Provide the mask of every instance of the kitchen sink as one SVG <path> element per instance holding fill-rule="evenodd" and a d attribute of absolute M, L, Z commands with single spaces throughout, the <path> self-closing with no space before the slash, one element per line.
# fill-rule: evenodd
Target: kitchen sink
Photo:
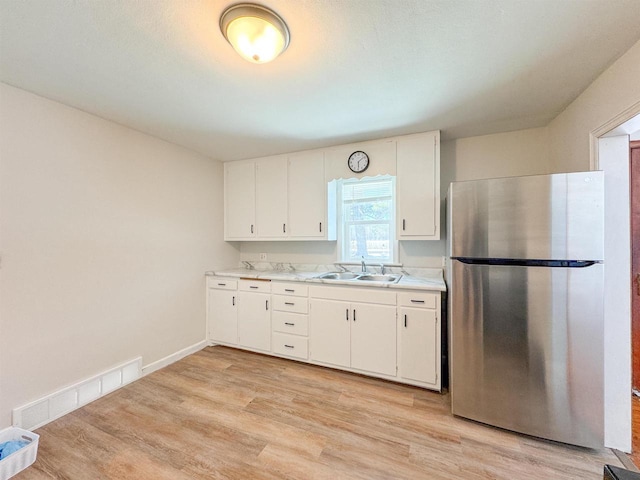
<path fill-rule="evenodd" d="M 364 273 L 342 272 L 330 272 L 318 276 L 317 278 L 327 280 L 345 280 L 357 282 L 363 281 L 364 282 L 375 282 L 396 283 L 400 279 L 402 275 L 396 274 L 372 274 Z"/>
<path fill-rule="evenodd" d="M 320 275 L 316 278 L 331 280 L 354 280 L 359 278 L 360 274 L 349 272 L 331 272 Z"/>
<path fill-rule="evenodd" d="M 362 274 L 356 279 L 359 281 L 373 281 L 382 282 L 393 283 L 398 282 L 402 275 L 386 274 L 379 274 L 381 275 L 373 274 Z"/>

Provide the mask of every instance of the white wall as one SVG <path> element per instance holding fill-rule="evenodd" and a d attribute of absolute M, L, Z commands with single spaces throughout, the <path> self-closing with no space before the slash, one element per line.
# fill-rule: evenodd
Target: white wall
<path fill-rule="evenodd" d="M 604 72 L 576 99 L 548 125 L 549 130 L 551 163 L 554 171 L 585 171 L 590 169 L 590 132 L 606 123 L 631 106 L 640 101 L 640 40 Z"/>
<path fill-rule="evenodd" d="M 550 173 L 548 131 L 544 127 L 454 140 L 441 143 L 441 198 L 445 199 L 449 182 L 475 179 L 523 175 Z M 258 261 L 260 253 L 267 253 L 269 262 L 282 262 L 316 264 L 331 264 L 337 261 L 337 242 L 241 242 L 241 260 Z M 441 241 L 402 241 L 399 246 L 399 261 L 406 266 L 441 268 L 446 243 L 445 204 L 443 200 L 441 212 Z"/>
<path fill-rule="evenodd" d="M 204 271 L 217 266 L 235 265 L 240 257 L 237 247 L 223 242 L 222 164 L 158 139 L 12 87 L 0 83 L 0 366 L 0 429 L 10 424 L 11 409 L 141 354 L 144 366 L 205 339 Z"/>

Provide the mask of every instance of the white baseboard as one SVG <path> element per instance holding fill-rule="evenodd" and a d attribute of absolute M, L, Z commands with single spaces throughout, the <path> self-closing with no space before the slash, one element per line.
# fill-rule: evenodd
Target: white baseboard
<path fill-rule="evenodd" d="M 143 367 L 142 366 L 142 357 L 138 357 L 99 374 L 45 396 L 37 400 L 13 409 L 12 425 L 28 430 L 34 430 L 52 421 L 140 378 L 175 362 L 208 346 L 210 341 L 204 340 Z"/>
<path fill-rule="evenodd" d="M 169 365 L 210 345 L 208 340 L 204 340 L 176 352 L 150 364 L 142 367 L 142 375 L 145 376 Z"/>
<path fill-rule="evenodd" d="M 142 357 L 137 358 L 110 369 L 102 373 L 55 392 L 22 406 L 13 409 L 13 425 L 28 430 L 34 430 L 60 417 L 126 385 L 140 378 L 142 371 Z"/>

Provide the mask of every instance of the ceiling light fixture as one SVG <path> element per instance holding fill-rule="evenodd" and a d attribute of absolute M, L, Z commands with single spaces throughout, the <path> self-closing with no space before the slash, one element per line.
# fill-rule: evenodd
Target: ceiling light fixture
<path fill-rule="evenodd" d="M 281 17 L 268 8 L 254 4 L 243 3 L 230 6 L 225 10 L 220 19 L 220 26 L 222 33 L 227 40 L 242 57 L 253 63 L 265 63 L 274 59 L 284 51 L 289 45 L 290 35 L 287 25 Z"/>

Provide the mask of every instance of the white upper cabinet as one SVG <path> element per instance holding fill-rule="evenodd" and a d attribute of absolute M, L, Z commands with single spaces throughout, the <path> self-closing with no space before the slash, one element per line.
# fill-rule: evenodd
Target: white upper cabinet
<path fill-rule="evenodd" d="M 225 240 L 241 240 L 254 238 L 256 234 L 255 215 L 255 161 L 243 161 L 241 162 L 229 162 L 224 164 L 225 180 L 224 190 L 225 196 L 225 212 L 224 216 L 225 226 Z"/>
<path fill-rule="evenodd" d="M 257 239 L 278 239 L 286 237 L 288 233 L 287 205 L 287 156 L 265 157 L 256 161 L 256 213 Z"/>
<path fill-rule="evenodd" d="M 329 182 L 342 178 L 358 178 L 385 175 L 396 176 L 396 231 L 398 240 L 436 240 L 440 238 L 440 133 L 436 131 L 416 134 L 257 159 L 225 163 L 225 240 L 336 240 L 336 221 L 335 188 L 329 193 Z M 365 152 L 369 160 L 368 168 L 359 174 L 349 170 L 348 157 L 357 151 Z"/>
<path fill-rule="evenodd" d="M 324 178 L 324 153 L 321 149 L 289 155 L 288 160 L 289 238 L 297 240 L 323 240 L 330 239 L 327 235 L 327 207 L 326 194 L 327 188 Z"/>
<path fill-rule="evenodd" d="M 439 131 L 398 137 L 397 142 L 397 178 L 396 182 L 397 196 L 397 239 L 402 240 L 436 240 L 440 238 L 440 170 Z"/>

